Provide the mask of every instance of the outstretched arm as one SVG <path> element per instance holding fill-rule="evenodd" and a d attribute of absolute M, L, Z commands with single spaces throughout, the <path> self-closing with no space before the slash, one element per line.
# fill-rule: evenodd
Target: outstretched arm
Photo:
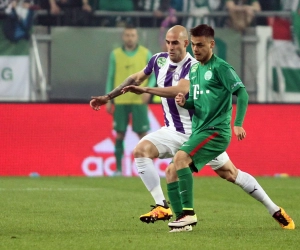
<path fill-rule="evenodd" d="M 189 89 L 189 81 L 185 79 L 181 79 L 178 83 L 178 85 L 177 86 L 163 87 L 143 87 L 131 85 L 123 88 L 122 92 L 124 93 L 128 92 L 132 92 L 136 94 L 140 94 L 147 93 L 167 98 L 175 98 L 175 97 L 179 92 L 184 94 L 184 95 L 188 93 Z"/>
<path fill-rule="evenodd" d="M 99 107 L 109 102 L 109 100 L 111 100 L 124 93 L 121 90 L 125 87 L 131 85 L 137 86 L 139 85 L 150 76 L 148 75 L 146 75 L 143 70 L 141 71 L 136 73 L 130 76 L 123 81 L 123 83 L 105 95 L 103 96 L 91 96 L 92 100 L 90 102 L 90 106 L 95 110 L 97 111 L 101 108 Z"/>

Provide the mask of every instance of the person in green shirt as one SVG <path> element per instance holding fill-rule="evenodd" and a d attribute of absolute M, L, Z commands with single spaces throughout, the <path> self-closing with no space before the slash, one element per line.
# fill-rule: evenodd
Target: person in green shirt
<path fill-rule="evenodd" d="M 174 157 L 174 165 L 178 179 L 179 191 L 178 195 L 180 199 L 182 207 L 182 212 L 174 221 L 167 224 L 172 230 L 178 228 L 183 228 L 197 224 L 197 217 L 194 210 L 193 189 L 193 178 L 192 173 L 201 170 L 207 163 L 215 158 L 227 149 L 231 139 L 232 94 L 237 95 L 237 105 L 236 118 L 234 122 L 234 133 L 239 141 L 245 139 L 246 133 L 243 127 L 242 127 L 248 104 L 248 95 L 244 85 L 235 71 L 232 66 L 214 54 L 213 49 L 215 44 L 213 27 L 203 24 L 191 29 L 191 43 L 194 56 L 199 63 L 193 65 L 189 71 L 190 85 L 189 95 L 187 99 L 183 93 L 178 93 L 175 99 L 176 103 L 181 107 L 194 110 L 194 114 L 192 120 L 192 133 L 190 137 L 179 149 Z M 249 194 L 255 193 L 260 187 L 254 178 L 249 178 L 249 175 L 233 167 L 229 168 L 223 167 L 217 170 L 220 177 L 237 184 L 243 183 L 243 190 L 248 186 Z M 274 212 L 273 217 L 284 229 L 294 229 L 295 225 L 293 221 L 285 212 L 281 207 L 279 210 Z M 169 173 L 173 174 L 173 171 L 166 171 L 166 179 L 170 178 Z"/>
<path fill-rule="evenodd" d="M 140 139 L 146 134 L 150 127 L 148 116 L 148 107 L 147 103 L 151 95 L 142 95 L 138 96 L 130 92 L 128 95 L 121 95 L 114 99 L 114 106 L 111 100 L 106 105 L 106 109 L 108 113 L 113 115 L 114 121 L 113 126 L 116 133 L 115 150 L 116 164 L 117 170 L 113 176 L 118 176 L 122 175 L 122 160 L 124 153 L 124 145 L 123 145 L 126 132 L 131 116 L 132 122 L 132 129 L 138 135 Z M 143 69 L 151 58 L 152 54 L 148 49 L 143 46 L 138 44 L 138 32 L 136 28 L 128 24 L 124 29 L 122 36 L 123 46 L 115 49 L 111 52 L 109 60 L 109 67 L 106 86 L 106 92 L 109 93 L 116 88 L 130 75 Z M 156 82 L 154 76 L 153 76 L 143 82 L 143 86 L 155 86 Z"/>

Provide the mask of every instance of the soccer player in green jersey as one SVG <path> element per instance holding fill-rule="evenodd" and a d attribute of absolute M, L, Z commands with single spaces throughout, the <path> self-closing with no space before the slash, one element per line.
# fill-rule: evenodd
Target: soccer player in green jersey
<path fill-rule="evenodd" d="M 114 99 L 114 107 L 111 100 L 106 101 L 106 109 L 109 114 L 113 115 L 113 127 L 116 132 L 115 148 L 116 170 L 112 176 L 122 176 L 122 161 L 124 153 L 124 140 L 128 126 L 131 118 L 132 122 L 132 130 L 137 134 L 140 139 L 146 135 L 150 128 L 150 124 L 148 114 L 147 94 L 138 96 L 132 93 L 125 95 L 121 95 Z M 109 93 L 114 89 L 119 87 L 121 82 L 130 75 L 141 70 L 151 58 L 152 54 L 149 49 L 139 44 L 138 30 L 132 25 L 128 25 L 124 29 L 122 35 L 123 45 L 113 50 L 110 54 L 109 63 L 109 67 L 106 86 L 106 92 Z M 143 82 L 143 86 L 155 86 L 156 83 L 153 75 Z M 148 97 L 149 100 L 150 95 Z"/>
<path fill-rule="evenodd" d="M 232 94 L 237 95 L 237 112 L 233 130 L 238 140 L 243 140 L 246 136 L 246 132 L 242 126 L 246 112 L 248 101 L 248 95 L 245 87 L 233 68 L 225 61 L 213 54 L 213 49 L 215 44 L 214 37 L 214 30 L 208 25 L 203 24 L 191 29 L 191 43 L 194 56 L 199 62 L 191 67 L 189 75 L 190 79 L 190 89 L 188 98 L 186 99 L 184 93 L 178 93 L 175 99 L 177 104 L 186 109 L 193 109 L 194 113 L 192 121 L 192 133 L 188 141 L 181 146 L 174 158 L 174 165 L 178 178 L 179 190 L 178 197 L 181 201 L 182 209 L 182 213 L 177 217 L 175 221 L 168 223 L 171 230 L 183 228 L 197 223 L 197 218 L 194 211 L 193 196 L 193 179 L 192 172 L 198 172 L 205 165 L 226 150 L 230 142 L 231 136 Z M 256 198 L 263 203 L 269 198 L 261 188 L 255 179 L 248 174 L 237 169 L 230 164 L 227 168 L 224 166 L 216 171 L 221 177 L 227 180 L 239 185 L 252 196 L 256 192 L 259 197 Z M 293 221 L 285 212 L 281 207 L 278 211 L 274 211 L 273 218 L 285 229 L 294 229 L 295 225 Z M 166 171 L 166 177 L 168 178 L 169 171 Z"/>

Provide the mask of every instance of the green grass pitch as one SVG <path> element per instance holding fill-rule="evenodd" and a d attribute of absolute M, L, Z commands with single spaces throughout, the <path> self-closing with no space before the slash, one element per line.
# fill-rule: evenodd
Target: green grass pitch
<path fill-rule="evenodd" d="M 138 177 L 129 178 L 123 177 L 110 178 L 106 177 L 93 178 L 81 177 L 41 177 L 37 178 L 21 177 L 1 177 L 0 182 L 0 250 L 33 250 L 37 249 L 46 250 L 54 250 L 58 249 L 71 250 L 101 249 L 105 250 L 116 249 L 152 249 L 182 249 L 187 250 L 198 249 L 240 249 L 245 250 L 276 249 L 291 250 L 300 249 L 300 197 L 300 178 L 280 178 L 264 177 L 256 178 L 276 204 L 283 207 L 294 220 L 296 225 L 296 230 L 282 230 L 279 225 L 269 214 L 263 205 L 245 193 L 237 186 L 217 177 L 198 177 L 194 179 L 195 201 L 195 208 L 198 218 L 198 223 L 192 232 L 176 233 L 169 233 L 167 222 L 159 221 L 153 224 L 140 223 L 139 216 L 150 210 L 150 205 L 154 203 L 152 197 Z M 166 194 L 165 179 L 161 179 L 162 185 Z"/>

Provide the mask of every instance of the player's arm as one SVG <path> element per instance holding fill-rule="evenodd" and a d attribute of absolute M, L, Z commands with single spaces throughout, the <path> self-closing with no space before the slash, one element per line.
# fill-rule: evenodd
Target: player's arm
<path fill-rule="evenodd" d="M 126 92 L 122 91 L 124 87 L 131 85 L 136 86 L 138 86 L 142 84 L 142 82 L 151 76 L 151 72 L 147 73 L 148 71 L 150 71 L 145 69 L 149 66 L 148 63 L 146 67 L 142 70 L 138 72 L 131 75 L 127 78 L 116 88 L 112 90 L 105 95 L 109 100 L 113 99 L 118 96 L 125 93 Z M 149 50 L 147 56 L 147 60 L 149 63 L 152 59 L 152 54 Z M 152 77 L 152 79 L 150 78 L 151 81 L 155 81 Z"/>
<path fill-rule="evenodd" d="M 146 75 L 143 70 L 134 74 L 133 74 L 127 78 L 117 87 L 110 92 L 105 95 L 109 100 L 113 99 L 118 96 L 122 94 L 124 93 L 121 90 L 125 87 L 131 85 L 138 86 L 145 80 L 150 76 L 148 75 Z"/>
<path fill-rule="evenodd" d="M 240 87 L 236 92 L 233 93 L 237 96 L 237 105 L 236 116 L 234 124 L 234 126 L 242 126 L 246 114 L 248 103 L 249 96 L 245 88 L 244 87 Z"/>
<path fill-rule="evenodd" d="M 143 70 L 134 74 L 133 74 L 124 80 L 120 85 L 103 96 L 94 96 L 90 97 L 93 99 L 90 102 L 90 106 L 95 110 L 99 110 L 101 105 L 103 105 L 107 103 L 111 100 L 122 94 L 123 94 L 122 89 L 127 86 L 132 85 L 137 86 L 139 85 L 150 76 L 148 75 L 146 75 Z"/>
<path fill-rule="evenodd" d="M 175 96 L 175 100 L 178 105 L 186 109 L 194 109 L 194 103 L 192 95 L 193 91 L 191 87 L 190 81 L 189 80 L 185 80 L 188 82 L 189 90 L 189 95 L 187 99 L 187 93 L 184 93 L 180 92 Z"/>
<path fill-rule="evenodd" d="M 175 98 L 176 95 L 180 92 L 184 94 L 184 95 L 188 93 L 189 89 L 189 81 L 185 79 L 180 79 L 177 86 L 163 87 L 149 87 L 129 86 L 123 89 L 125 93 L 129 91 L 138 94 L 146 93 L 159 96 L 161 97 L 170 98 Z"/>
<path fill-rule="evenodd" d="M 243 87 L 239 88 L 233 93 L 236 95 L 237 95 L 236 116 L 234 123 L 234 132 L 238 139 L 238 140 L 242 140 L 246 137 L 246 133 L 242 126 L 246 114 L 248 103 L 249 96 L 245 88 Z"/>
<path fill-rule="evenodd" d="M 148 93 L 156 95 L 161 97 L 170 98 L 174 98 L 179 92 L 184 94 L 185 96 L 189 91 L 189 80 L 184 79 L 180 79 L 177 86 L 163 87 L 164 88 L 160 87 L 153 88 L 145 87 L 145 93 Z"/>

